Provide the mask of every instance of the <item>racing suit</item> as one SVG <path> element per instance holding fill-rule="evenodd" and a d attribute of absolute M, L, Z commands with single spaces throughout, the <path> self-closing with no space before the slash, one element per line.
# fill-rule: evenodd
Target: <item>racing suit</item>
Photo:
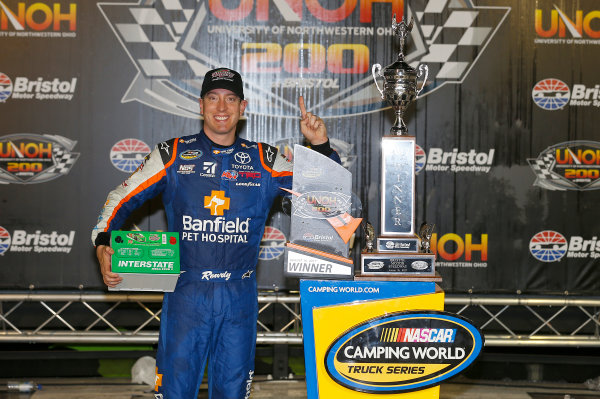
<path fill-rule="evenodd" d="M 231 147 L 216 146 L 202 131 L 198 134 L 169 140 L 158 144 L 129 178 L 109 194 L 92 234 L 94 245 L 109 245 L 109 231 L 120 228 L 131 212 L 149 199 L 161 193 L 167 216 L 169 231 L 180 232 L 180 251 L 181 273 L 174 292 L 164 294 L 157 358 L 156 397 L 167 399 L 196 399 L 208 357 L 209 398 L 249 398 L 253 374 L 258 310 L 255 274 L 260 243 L 267 217 L 275 197 L 284 194 L 280 187 L 291 188 L 292 165 L 275 147 L 238 138 Z M 327 144 L 314 148 L 340 163 L 339 157 Z"/>

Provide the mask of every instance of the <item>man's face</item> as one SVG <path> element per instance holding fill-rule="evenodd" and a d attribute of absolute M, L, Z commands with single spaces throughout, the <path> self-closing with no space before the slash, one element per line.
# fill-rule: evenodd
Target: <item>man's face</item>
<path fill-rule="evenodd" d="M 225 136 L 230 135 L 235 135 L 236 128 L 237 124 L 245 109 L 248 101 L 241 100 L 237 95 L 230 91 L 225 89 L 216 89 L 207 93 L 200 100 L 200 111 L 204 118 L 204 131 L 209 135 Z"/>

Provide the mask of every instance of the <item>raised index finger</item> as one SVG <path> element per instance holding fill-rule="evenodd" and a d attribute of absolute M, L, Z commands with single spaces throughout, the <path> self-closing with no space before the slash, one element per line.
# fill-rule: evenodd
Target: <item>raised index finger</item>
<path fill-rule="evenodd" d="M 299 97 L 299 105 L 301 113 L 302 120 L 303 119 L 304 119 L 306 115 L 306 111 L 304 99 L 302 95 L 300 96 Z"/>

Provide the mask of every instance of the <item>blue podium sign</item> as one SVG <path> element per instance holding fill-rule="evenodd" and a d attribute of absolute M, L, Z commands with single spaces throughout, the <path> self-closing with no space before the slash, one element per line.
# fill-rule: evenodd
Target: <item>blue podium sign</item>
<path fill-rule="evenodd" d="M 424 309 L 443 310 L 444 293 L 438 290 L 433 282 L 352 281 L 318 280 L 301 280 L 300 285 L 307 391 L 309 399 L 343 397 L 347 399 L 357 397 L 364 397 L 364 393 L 350 389 L 338 383 L 329 376 L 325 368 L 326 352 L 332 343 L 350 329 L 370 319 L 384 315 L 389 312 L 397 312 L 405 310 Z"/>
<path fill-rule="evenodd" d="M 483 346 L 482 334 L 464 318 L 444 311 L 444 293 L 433 282 L 301 280 L 300 286 L 304 341 L 307 391 L 309 399 L 363 399 L 372 398 L 372 394 L 384 394 L 386 399 L 439 399 L 439 383 L 465 370 L 477 357 Z"/>

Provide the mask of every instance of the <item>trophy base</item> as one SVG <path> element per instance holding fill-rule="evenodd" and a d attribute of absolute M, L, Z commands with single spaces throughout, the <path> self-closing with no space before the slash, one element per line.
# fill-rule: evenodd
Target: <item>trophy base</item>
<path fill-rule="evenodd" d="M 318 250 L 309 247 L 287 242 L 285 249 L 284 272 L 285 277 L 294 277 L 308 279 L 351 279 L 354 274 L 354 265 L 352 259 Z"/>
<path fill-rule="evenodd" d="M 364 276 L 392 275 L 405 276 L 427 276 L 431 277 L 435 276 L 435 254 L 431 253 L 419 253 L 393 252 L 381 253 L 377 252 L 369 253 L 364 251 L 361 255 L 360 273 Z"/>
<path fill-rule="evenodd" d="M 420 239 L 415 235 L 407 237 L 377 237 L 377 243 L 376 248 L 377 252 L 399 252 L 418 253 L 420 246 Z"/>
<path fill-rule="evenodd" d="M 437 271 L 434 276 L 416 276 L 412 275 L 384 274 L 373 276 L 375 275 L 364 275 L 361 273 L 356 273 L 354 277 L 354 281 L 388 281 L 411 282 L 431 282 L 442 283 L 442 277 Z"/>

